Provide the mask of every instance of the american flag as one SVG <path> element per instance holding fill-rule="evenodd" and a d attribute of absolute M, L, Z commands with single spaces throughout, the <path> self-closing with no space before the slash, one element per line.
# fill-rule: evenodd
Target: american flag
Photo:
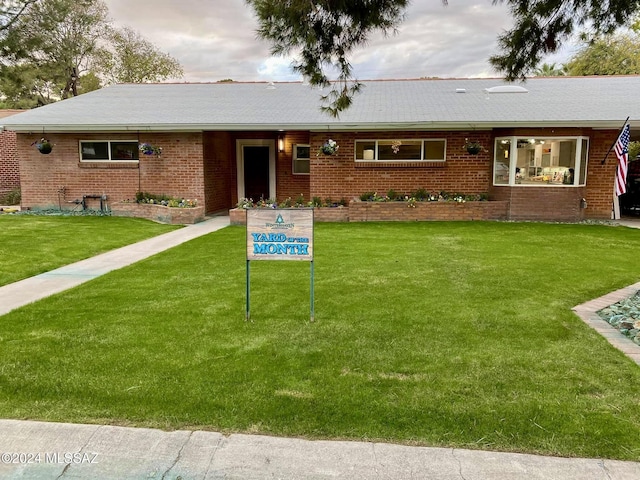
<path fill-rule="evenodd" d="M 624 127 L 617 140 L 614 147 L 615 153 L 618 160 L 618 164 L 616 178 L 615 193 L 618 197 L 626 192 L 626 180 L 628 165 L 628 150 L 630 138 L 630 127 L 628 123 Z"/>

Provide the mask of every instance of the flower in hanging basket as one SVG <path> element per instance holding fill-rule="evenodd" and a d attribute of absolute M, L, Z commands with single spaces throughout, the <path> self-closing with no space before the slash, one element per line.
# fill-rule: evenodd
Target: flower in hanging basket
<path fill-rule="evenodd" d="M 317 154 L 322 153 L 326 155 L 332 155 L 336 154 L 339 148 L 338 143 L 331 139 L 328 139 L 320 148 L 320 152 Z"/>
<path fill-rule="evenodd" d="M 48 139 L 42 138 L 41 139 L 33 143 L 32 142 L 32 146 L 35 146 L 41 154 L 47 154 L 51 153 L 52 149 L 52 144 L 47 140 Z"/>
<path fill-rule="evenodd" d="M 478 142 L 476 141 L 471 141 L 470 142 L 468 138 L 465 138 L 465 142 L 463 147 L 469 154 L 476 155 L 481 152 L 485 151 L 484 147 Z"/>
<path fill-rule="evenodd" d="M 160 156 L 162 153 L 162 148 L 153 145 L 148 143 L 142 143 L 140 144 L 139 145 L 139 150 L 142 154 L 147 155 L 153 155 Z"/>

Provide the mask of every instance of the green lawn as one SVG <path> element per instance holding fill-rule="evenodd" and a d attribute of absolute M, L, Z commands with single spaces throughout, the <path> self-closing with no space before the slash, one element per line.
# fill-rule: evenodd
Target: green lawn
<path fill-rule="evenodd" d="M 245 322 L 245 229 L 229 227 L 0 318 L 0 417 L 149 426 L 169 429 L 190 428 L 314 438 L 379 440 L 399 443 L 577 456 L 640 460 L 640 368 L 585 325 L 570 310 L 573 306 L 640 279 L 640 231 L 622 227 L 505 223 L 317 224 L 315 237 L 316 323 L 309 323 L 309 263 L 290 262 L 252 262 L 252 322 Z"/>
<path fill-rule="evenodd" d="M 142 219 L 87 216 L 54 216 L 0 215 L 0 286 L 4 285 L 90 257 L 103 252 L 164 233 L 176 228 L 175 226 L 162 225 Z"/>

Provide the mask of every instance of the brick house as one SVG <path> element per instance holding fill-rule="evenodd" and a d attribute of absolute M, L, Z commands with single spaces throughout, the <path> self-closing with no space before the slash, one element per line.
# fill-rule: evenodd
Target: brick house
<path fill-rule="evenodd" d="M 20 189 L 20 182 L 19 165 L 17 156 L 16 133 L 14 132 L 0 129 L 0 197 L 13 190 Z M 0 111 L 0 126 L 3 122 L 3 119 L 12 115 L 22 112 L 21 110 L 11 110 L 5 109 Z"/>
<path fill-rule="evenodd" d="M 367 81 L 351 108 L 335 119 L 319 111 L 320 91 L 300 83 L 246 83 L 117 85 L 22 113 L 5 121 L 5 128 L 16 132 L 21 175 L 23 207 L 46 207 L 86 196 L 106 196 L 110 204 L 135 197 L 137 191 L 195 199 L 210 213 L 230 209 L 243 197 L 261 198 L 353 199 L 368 191 L 409 193 L 418 189 L 466 194 L 488 194 L 490 199 L 508 202 L 508 218 L 524 220 L 576 220 L 584 218 L 610 218 L 616 162 L 613 153 L 602 162 L 628 115 L 633 133 L 640 127 L 640 98 L 627 94 L 640 90 L 640 77 L 575 77 L 533 78 L 518 86 L 494 79 Z M 137 149 L 142 142 L 163 148 L 161 156 L 143 155 Z M 43 136 L 53 145 L 52 153 L 44 155 L 31 145 Z M 331 138 L 340 146 L 335 155 L 320 154 L 320 147 Z M 464 144 L 477 141 L 483 148 L 477 153 L 469 153 Z"/>

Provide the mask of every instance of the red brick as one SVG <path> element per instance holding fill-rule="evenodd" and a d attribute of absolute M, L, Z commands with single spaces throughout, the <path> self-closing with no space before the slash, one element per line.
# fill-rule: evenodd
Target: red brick
<path fill-rule="evenodd" d="M 16 133 L 9 131 L 0 131 L 0 196 L 12 190 L 20 188 L 20 180 L 19 165 L 17 155 Z"/>

